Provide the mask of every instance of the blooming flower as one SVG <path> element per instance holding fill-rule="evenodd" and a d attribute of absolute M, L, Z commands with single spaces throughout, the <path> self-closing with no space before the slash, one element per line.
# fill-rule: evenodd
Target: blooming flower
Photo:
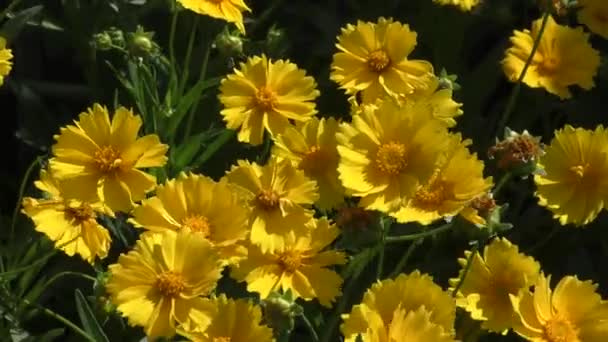
<path fill-rule="evenodd" d="M 550 276 L 541 275 L 536 282 L 533 293 L 526 289 L 517 296 L 511 295 L 511 300 L 515 311 L 519 319 L 513 329 L 518 334 L 529 341 L 545 341 L 549 342 L 570 341 L 600 342 L 605 341 L 608 334 L 608 301 L 602 299 L 600 295 L 596 292 L 597 286 L 590 281 L 581 281 L 575 276 L 567 276 L 561 279 L 553 292 L 550 287 Z"/>
<path fill-rule="evenodd" d="M 352 124 L 344 124 L 337 135 L 340 160 L 338 169 L 342 183 L 349 194 L 361 197 L 360 205 L 368 209 L 394 214 L 413 197 L 419 185 L 427 182 L 433 175 L 440 157 L 447 148 L 448 135 L 446 126 L 439 121 L 414 111 L 409 106 L 399 108 L 389 101 L 384 101 L 377 110 L 365 110 L 361 114 L 353 116 Z"/>
<path fill-rule="evenodd" d="M 97 257 L 101 259 L 106 257 L 112 241 L 108 231 L 95 220 L 98 215 L 103 213 L 110 214 L 100 203 L 90 203 L 81 200 L 65 198 L 62 185 L 55 180 L 47 171 L 41 171 L 40 180 L 35 182 L 35 186 L 46 193 L 45 199 L 24 198 L 22 212 L 28 216 L 34 221 L 36 230 L 44 234 L 55 243 L 55 247 L 60 249 L 70 256 L 77 254 L 89 263 L 93 263 Z"/>
<path fill-rule="evenodd" d="M 391 323 L 395 316 L 405 315 L 405 320 L 411 315 L 410 320 L 416 321 L 424 319 L 425 324 L 418 327 L 422 328 L 427 322 L 436 326 L 428 329 L 436 331 L 428 333 L 441 336 L 440 342 L 446 339 L 444 335 L 453 336 L 453 328 L 455 317 L 455 307 L 454 300 L 435 283 L 430 276 L 415 271 L 408 275 L 402 274 L 395 279 L 388 279 L 378 282 L 365 292 L 362 303 L 354 306 L 350 313 L 342 315 L 344 323 L 340 327 L 346 342 L 354 342 L 359 334 L 370 335 L 369 330 L 378 330 L 381 326 L 390 333 Z M 363 341 L 376 341 L 371 338 Z M 418 333 L 423 333 L 425 329 L 421 329 Z M 379 316 L 380 321 L 372 316 Z M 435 341 L 423 339 L 419 341 Z M 376 313 L 371 315 L 370 311 Z M 416 332 L 412 331 L 413 336 Z"/>
<path fill-rule="evenodd" d="M 336 133 L 338 129 L 338 123 L 334 118 L 324 119 L 314 118 L 306 122 L 297 124 L 295 128 L 290 128 L 275 138 L 275 144 L 272 151 L 273 155 L 290 160 L 295 166 L 303 171 L 310 178 L 316 181 L 319 188 L 319 199 L 316 204 L 323 209 L 333 208 L 344 201 L 344 189 L 339 180 L 337 171 L 339 156 L 337 150 Z"/>
<path fill-rule="evenodd" d="M 267 164 L 263 166 L 241 160 L 226 175 L 228 181 L 236 186 L 245 204 L 251 210 L 249 220 L 251 229 L 250 234 L 250 239 L 252 243 L 260 245 L 263 252 L 282 247 L 286 233 L 293 230 L 304 230 L 304 226 L 312 216 L 312 212 L 302 205 L 310 205 L 318 199 L 316 183 L 305 176 L 303 172 L 293 167 L 289 161 L 271 158 Z"/>
<path fill-rule="evenodd" d="M 549 92 L 558 96 L 563 99 L 572 97 L 567 86 L 578 85 L 587 91 L 595 85 L 593 79 L 600 65 L 600 59 L 599 52 L 592 48 L 588 41 L 589 35 L 580 27 L 575 29 L 557 24 L 552 17 L 549 17 L 541 37 L 539 46 L 523 79 L 524 83 L 531 87 L 543 87 Z M 506 55 L 502 62 L 504 72 L 509 80 L 514 82 L 518 79 L 531 52 L 535 39 L 539 35 L 542 24 L 542 18 L 533 22 L 531 30 L 515 31 L 511 39 L 512 46 L 506 51 Z"/>
<path fill-rule="evenodd" d="M 209 306 L 200 296 L 208 295 L 215 287 L 218 280 L 221 276 L 222 268 L 219 256 L 209 241 L 201 235 L 186 231 L 174 232 L 168 230 L 162 233 L 144 232 L 132 251 L 119 257 L 118 263 L 108 266 L 111 276 L 106 286 L 112 301 L 116 305 L 119 312 L 128 319 L 130 326 L 143 326 L 150 341 L 157 337 L 170 337 L 174 335 L 178 324 L 188 324 L 192 321 L 206 324 L 210 321 Z"/>
<path fill-rule="evenodd" d="M 259 293 L 261 298 L 267 298 L 271 292 L 280 290 L 284 291 L 291 290 L 294 297 L 309 300 L 316 298 L 322 306 L 330 307 L 335 298 L 341 294 L 340 287 L 343 281 L 337 273 L 326 268 L 335 265 L 346 264 L 346 257 L 344 253 L 332 250 L 322 250 L 333 242 L 340 232 L 334 225 L 330 225 L 326 218 L 320 219 L 311 219 L 306 225 L 307 231 L 301 232 L 291 231 L 285 235 L 285 245 L 270 252 L 263 252 L 258 246 L 252 245 L 247 258 L 239 264 L 237 268 L 233 269 L 232 276 L 239 281 L 246 281 L 248 291 Z"/>
<path fill-rule="evenodd" d="M 454 6 L 459 7 L 460 10 L 465 11 L 471 11 L 471 9 L 481 3 L 482 0 L 433 0 L 434 2 L 439 4 L 442 5 L 450 5 Z"/>
<path fill-rule="evenodd" d="M 288 120 L 301 121 L 309 120 L 316 113 L 314 100 L 320 94 L 312 77 L 306 76 L 305 72 L 289 61 L 279 60 L 275 62 L 270 61 L 266 55 L 250 57 L 247 62 L 240 65 L 240 69 L 235 69 L 233 74 L 229 75 L 221 82 L 219 99 L 225 108 L 220 112 L 229 129 L 239 129 L 238 140 L 255 145 L 262 144 L 264 129 L 274 136 L 281 133 L 290 125 Z"/>
<path fill-rule="evenodd" d="M 231 264 L 246 256 L 246 248 L 240 244 L 248 237 L 248 211 L 241 206 L 235 193 L 224 180 L 218 183 L 207 177 L 199 175 L 182 173 L 177 179 L 172 180 L 157 188 L 155 196 L 142 201 L 142 204 L 134 209 L 132 222 L 137 226 L 152 231 L 161 232 L 165 230 L 186 230 L 199 233 L 211 242 L 218 250 L 222 259 Z"/>
<path fill-rule="evenodd" d="M 482 328 L 497 332 L 506 333 L 513 325 L 513 312 L 509 296 L 518 293 L 520 289 L 527 288 L 536 282 L 540 269 L 540 264 L 531 257 L 519 252 L 517 246 L 502 237 L 494 240 L 484 248 L 483 257 L 477 252 L 471 257 L 471 266 L 457 294 L 457 305 L 470 313 L 473 319 L 483 321 Z M 473 252 L 465 251 L 465 257 L 458 260 L 462 267 L 458 277 L 450 280 L 450 284 L 456 288 L 467 265 L 467 260 Z"/>
<path fill-rule="evenodd" d="M 12 50 L 6 47 L 6 39 L 0 36 L 0 87 L 4 82 L 4 77 L 8 75 L 12 68 L 12 61 L 11 61 L 13 57 Z"/>
<path fill-rule="evenodd" d="M 60 134 L 55 136 L 56 142 L 52 149 L 54 156 L 50 161 L 50 170 L 59 181 L 65 181 L 65 191 L 71 196 L 93 202 L 99 199 L 114 211 L 129 211 L 135 202 L 145 198 L 145 193 L 155 188 L 156 178 L 138 169 L 163 166 L 167 160 L 165 156 L 168 146 L 160 143 L 158 135 L 147 135 L 138 139 L 137 135 L 142 123 L 141 118 L 123 107 L 117 109 L 111 122 L 107 109 L 95 103 L 87 112 L 81 113 L 75 124 L 61 128 Z"/>
<path fill-rule="evenodd" d="M 377 23 L 358 21 L 356 25 L 349 24 L 342 29 L 336 45 L 339 51 L 333 57 L 331 79 L 339 84 L 349 95 L 361 91 L 365 102 L 371 102 L 386 95 L 410 94 L 417 89 L 428 87 L 428 83 L 433 77 L 433 67 L 429 62 L 420 60 L 408 60 L 407 58 L 416 46 L 417 34 L 410 30 L 408 26 L 390 19 L 380 18 Z"/>
<path fill-rule="evenodd" d="M 492 186 L 492 178 L 483 178 L 484 163 L 468 150 L 469 140 L 462 141 L 460 134 L 454 134 L 449 137 L 450 147 L 435 170 L 433 176 L 427 181 L 419 185 L 411 200 L 393 215 L 400 222 L 410 222 L 415 221 L 427 225 L 441 218 L 454 216 L 464 209 L 471 201 L 487 192 Z"/>
<path fill-rule="evenodd" d="M 536 194 L 539 199 L 539 204 L 549 209 L 562 225 L 573 223 L 577 225 L 583 225 L 593 221 L 599 212 L 603 209 L 605 202 L 608 198 L 608 180 L 605 175 L 608 174 L 608 160 L 607 155 L 608 133 L 602 126 L 598 126 L 594 131 L 567 125 L 562 129 L 558 130 L 547 149 L 545 155 L 539 159 L 539 166 L 544 169 L 544 174 L 537 174 L 534 179 L 537 186 Z"/>
<path fill-rule="evenodd" d="M 182 6 L 199 14 L 205 15 L 230 22 L 235 24 L 244 35 L 245 31 L 242 12 L 251 12 L 243 0 L 177 0 Z"/>
<path fill-rule="evenodd" d="M 413 107 L 412 111 L 420 112 L 420 115 L 427 115 L 443 122 L 449 127 L 455 126 L 456 122 L 455 118 L 463 114 L 462 104 L 452 100 L 453 90 L 449 88 L 440 88 L 439 78 L 433 77 L 426 88 L 421 89 L 411 94 L 399 96 L 398 100 L 404 105 Z"/>
<path fill-rule="evenodd" d="M 601 0 L 578 0 L 578 4 L 581 8 L 578 12 L 578 21 L 584 24 L 593 32 L 607 39 L 608 39 L 608 2 Z"/>
<path fill-rule="evenodd" d="M 269 342 L 274 341 L 272 329 L 262 324 L 262 312 L 260 307 L 242 299 L 230 299 L 223 294 L 218 297 L 207 300 L 212 308 L 210 315 L 210 321 L 198 322 L 192 319 L 191 324 L 183 326 L 179 330 L 180 334 L 184 335 L 194 342 L 247 342 L 251 341 L 260 342 Z"/>

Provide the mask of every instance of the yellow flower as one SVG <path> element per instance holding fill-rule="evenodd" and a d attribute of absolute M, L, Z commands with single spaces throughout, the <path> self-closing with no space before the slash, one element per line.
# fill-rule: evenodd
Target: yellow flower
<path fill-rule="evenodd" d="M 600 295 L 596 292 L 597 286 L 590 281 L 581 281 L 575 276 L 566 276 L 560 280 L 553 292 L 550 287 L 550 276 L 541 275 L 536 283 L 533 294 L 527 290 L 523 291 L 517 296 L 511 296 L 512 303 L 519 320 L 513 329 L 518 334 L 529 341 L 548 342 L 560 342 L 564 341 L 573 342 L 604 342 L 608 334 L 608 301 L 602 299 Z"/>
<path fill-rule="evenodd" d="M 420 115 L 427 115 L 443 122 L 449 127 L 455 126 L 456 122 L 455 118 L 463 114 L 461 109 L 462 105 L 452 99 L 453 92 L 450 88 L 441 89 L 438 78 L 433 77 L 429 83 L 428 88 L 422 89 L 412 94 L 400 96 L 399 99 L 402 105 L 413 106 L 412 110 L 421 113 Z"/>
<path fill-rule="evenodd" d="M 415 193 L 419 184 L 425 184 L 432 176 L 440 157 L 447 147 L 448 135 L 446 126 L 439 121 L 418 113 L 407 107 L 398 108 L 392 101 L 384 101 L 377 110 L 365 110 L 361 114 L 353 116 L 352 124 L 344 124 L 337 135 L 340 160 L 338 169 L 342 183 L 349 194 L 361 197 L 360 206 L 392 214 L 397 211 L 410 200 Z"/>
<path fill-rule="evenodd" d="M 407 58 L 416 46 L 417 34 L 409 29 L 409 26 L 398 22 L 394 22 L 390 19 L 380 18 L 377 23 L 357 21 L 357 25 L 350 24 L 342 29 L 336 45 L 339 51 L 333 57 L 331 79 L 339 84 L 349 95 L 362 91 L 364 102 L 371 102 L 386 95 L 410 94 L 418 89 L 427 87 L 429 80 L 433 77 L 433 67 L 429 62 L 420 60 L 408 60 Z"/>
<path fill-rule="evenodd" d="M 578 85 L 587 91 L 595 85 L 593 79 L 600 65 L 600 59 L 599 52 L 592 48 L 588 40 L 589 34 L 583 32 L 581 27 L 575 29 L 557 24 L 552 17 L 549 17 L 537 50 L 522 82 L 533 88 L 541 87 L 563 99 L 572 97 L 567 86 Z M 506 55 L 502 63 L 504 72 L 509 80 L 514 82 L 518 79 L 531 52 L 534 42 L 540 31 L 543 19 L 538 19 L 532 25 L 532 30 L 515 31 L 510 40 L 513 45 L 506 51 Z"/>
<path fill-rule="evenodd" d="M 4 82 L 4 77 L 8 75 L 12 68 L 12 63 L 11 59 L 13 58 L 12 50 L 6 47 L 7 43 L 5 38 L 0 37 L 0 87 Z"/>
<path fill-rule="evenodd" d="M 468 140 L 462 141 L 460 134 L 450 135 L 447 154 L 438 165 L 432 177 L 426 182 L 420 184 L 411 200 L 402 208 L 393 215 L 400 222 L 418 222 L 424 225 L 430 224 L 443 217 L 451 217 L 462 211 L 471 201 L 487 192 L 492 186 L 492 178 L 483 178 L 484 163 L 477 159 L 476 154 L 471 154 L 467 147 L 472 142 Z"/>
<path fill-rule="evenodd" d="M 218 297 L 209 300 L 212 309 L 210 316 L 210 322 L 197 322 L 193 320 L 189 326 L 182 326 L 179 332 L 194 342 L 269 342 L 274 341 L 272 329 L 262 324 L 262 312 L 260 307 L 242 299 L 229 299 L 223 294 Z"/>
<path fill-rule="evenodd" d="M 426 316 L 429 323 L 441 328 L 442 335 L 453 336 L 453 329 L 455 317 L 455 304 L 450 295 L 442 290 L 440 286 L 434 283 L 430 276 L 415 271 L 408 275 L 402 274 L 395 279 L 387 279 L 376 283 L 365 293 L 361 303 L 354 306 L 350 313 L 342 315 L 344 323 L 340 327 L 346 342 L 355 342 L 358 334 L 365 334 L 369 330 L 381 325 L 388 331 L 395 315 L 402 315 L 397 311 L 403 311 L 406 321 L 410 315 L 414 317 Z M 378 315 L 381 323 L 376 323 L 374 318 L 370 319 L 370 310 Z M 420 340 L 424 341 L 435 341 L 433 340 Z"/>
<path fill-rule="evenodd" d="M 111 275 L 106 287 L 118 311 L 128 319 L 130 325 L 144 327 L 146 335 L 152 340 L 157 337 L 172 337 L 178 324 L 189 324 L 190 320 L 207 324 L 209 320 L 209 304 L 199 297 L 207 295 L 215 288 L 217 282 L 221 276 L 222 268 L 219 256 L 209 241 L 201 235 L 185 231 L 175 232 L 168 230 L 162 233 L 147 232 L 143 234 L 132 251 L 119 257 L 118 263 L 108 266 Z"/>
<path fill-rule="evenodd" d="M 248 291 L 259 293 L 261 298 L 267 298 L 271 292 L 280 290 L 284 291 L 291 290 L 295 298 L 310 300 L 317 298 L 320 304 L 327 307 L 331 307 L 331 302 L 341 294 L 341 286 L 343 279 L 335 272 L 327 268 L 334 265 L 346 264 L 346 257 L 344 253 L 332 250 L 322 251 L 333 242 L 340 232 L 334 225 L 330 225 L 326 218 L 320 219 L 311 219 L 306 225 L 307 231 L 301 232 L 291 231 L 285 235 L 285 242 L 283 246 L 265 254 L 259 247 L 252 245 L 247 258 L 239 264 L 237 268 L 233 269 L 232 276 L 239 281 L 246 281 Z"/>
<path fill-rule="evenodd" d="M 96 221 L 97 214 L 111 214 L 98 203 L 90 203 L 76 199 L 69 199 L 64 197 L 62 184 L 58 183 L 47 171 L 41 171 L 40 180 L 35 182 L 35 186 L 46 193 L 45 199 L 24 198 L 22 212 L 28 216 L 34 221 L 36 230 L 44 234 L 55 243 L 55 247 L 60 249 L 70 256 L 77 254 L 92 265 L 96 258 L 102 259 L 106 257 L 111 243 L 111 238 L 108 231 Z"/>
<path fill-rule="evenodd" d="M 60 181 L 65 181 L 66 192 L 69 196 L 94 201 L 100 200 L 114 211 L 129 211 L 135 202 L 145 198 L 145 193 L 155 188 L 156 178 L 138 169 L 163 166 L 167 160 L 165 156 L 168 146 L 160 143 L 158 136 L 149 134 L 138 139 L 137 135 L 142 123 L 141 118 L 123 107 L 117 109 L 111 122 L 107 108 L 95 103 L 87 112 L 81 113 L 75 124 L 61 128 L 60 134 L 55 136 L 56 142 L 52 149 L 54 156 L 50 161 L 50 168 L 54 176 Z"/>
<path fill-rule="evenodd" d="M 411 311 L 407 311 L 399 307 L 394 312 L 391 320 L 386 325 L 379 313 L 370 309 L 366 306 L 362 305 L 357 308 L 368 324 L 367 330 L 359 335 L 362 342 L 395 342 L 399 341 L 416 342 L 450 342 L 455 341 L 452 336 L 444 331 L 443 327 L 431 322 L 430 312 L 423 307 Z M 347 342 L 357 341 L 357 335 L 346 339 Z"/>
<path fill-rule="evenodd" d="M 607 39 L 608 39 L 608 3 L 603 0 L 578 0 L 578 4 L 581 8 L 578 13 L 578 21 L 584 24 L 593 32 Z"/>
<path fill-rule="evenodd" d="M 229 129 L 239 129 L 237 140 L 255 145 L 261 144 L 263 140 L 264 128 L 273 136 L 281 133 L 290 125 L 289 120 L 300 121 L 306 121 L 316 114 L 314 101 L 320 94 L 316 87 L 315 80 L 294 64 L 283 60 L 273 62 L 264 55 L 249 58 L 247 62 L 240 65 L 240 70 L 235 69 L 233 74 L 229 75 L 221 82 L 219 99 L 225 108 L 220 112 Z"/>
<path fill-rule="evenodd" d="M 310 178 L 316 181 L 319 188 L 319 199 L 316 204 L 322 209 L 331 209 L 344 202 L 344 189 L 339 180 L 337 171 L 339 156 L 337 150 L 337 144 L 335 135 L 338 129 L 338 122 L 332 118 L 313 119 L 306 122 L 297 124 L 295 128 L 288 128 L 283 134 L 276 136 L 273 148 L 273 155 L 290 160 L 295 166 L 303 171 Z"/>
<path fill-rule="evenodd" d="M 228 181 L 236 186 L 245 205 L 251 210 L 249 220 L 251 229 L 250 234 L 250 242 L 259 245 L 264 252 L 278 248 L 282 248 L 286 234 L 293 230 L 303 230 L 306 223 L 312 216 L 312 212 L 302 205 L 312 205 L 318 198 L 316 183 L 305 176 L 303 172 L 293 167 L 289 161 L 271 158 L 267 164 L 263 166 L 241 160 L 226 175 Z"/>
<path fill-rule="evenodd" d="M 133 210 L 131 222 L 137 226 L 152 231 L 161 232 L 165 230 L 186 230 L 199 233 L 211 242 L 218 250 L 222 259 L 229 264 L 235 263 L 246 256 L 246 248 L 240 244 L 248 237 L 248 211 L 241 206 L 232 188 L 224 181 L 217 183 L 207 177 L 199 175 L 182 173 L 179 178 L 169 181 L 165 185 L 157 187 L 156 196 L 145 200 Z"/>
<path fill-rule="evenodd" d="M 513 325 L 514 314 L 509 296 L 517 293 L 522 289 L 527 288 L 535 283 L 540 271 L 540 264 L 531 257 L 519 252 L 517 246 L 510 243 L 507 239 L 499 238 L 494 240 L 484 248 L 483 258 L 477 251 L 472 257 L 470 268 L 457 294 L 457 305 L 470 313 L 473 319 L 483 321 L 482 328 L 492 331 L 506 333 Z M 450 279 L 450 284 L 456 287 L 467 265 L 467 258 L 471 255 L 471 251 L 465 251 L 465 257 L 458 260 L 462 267 L 458 278 Z"/>
<path fill-rule="evenodd" d="M 243 0 L 177 0 L 182 6 L 199 14 L 205 15 L 230 22 L 235 24 L 244 35 L 245 31 L 242 12 L 246 11 L 251 12 Z"/>
<path fill-rule="evenodd" d="M 465 11 L 471 11 L 471 9 L 481 3 L 482 0 L 433 0 L 434 2 L 439 4 L 442 5 L 450 5 L 459 7 L 460 10 Z"/>
<path fill-rule="evenodd" d="M 539 166 L 544 168 L 545 175 L 535 175 L 535 181 L 537 188 L 536 194 L 539 199 L 539 204 L 548 208 L 563 226 L 571 222 L 577 225 L 584 225 L 594 220 L 597 215 L 603 208 L 608 198 L 608 157 L 608 133 L 602 126 L 598 126 L 594 131 L 568 126 L 555 132 L 555 136 L 547 148 L 544 156 L 540 157 Z"/>
<path fill-rule="evenodd" d="M 491 192 L 488 192 L 476 198 L 471 201 L 459 214 L 463 218 L 478 227 L 484 227 L 487 223 L 486 219 L 497 207 L 496 203 Z"/>

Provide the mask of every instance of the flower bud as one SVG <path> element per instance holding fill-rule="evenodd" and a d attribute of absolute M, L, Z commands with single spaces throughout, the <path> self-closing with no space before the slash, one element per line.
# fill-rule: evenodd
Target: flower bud
<path fill-rule="evenodd" d="M 264 319 L 272 328 L 276 336 L 288 336 L 295 326 L 295 318 L 302 313 L 302 308 L 295 303 L 290 289 L 285 294 L 281 295 L 275 292 L 270 294 L 269 297 L 261 302 L 264 314 Z"/>
<path fill-rule="evenodd" d="M 158 50 L 158 46 L 154 43 L 153 39 L 154 33 L 152 32 L 145 32 L 142 26 L 138 26 L 136 32 L 129 34 L 129 39 L 128 46 L 129 50 L 133 55 L 141 57 L 146 56 L 153 54 Z"/>
<path fill-rule="evenodd" d="M 94 35 L 93 38 L 94 44 L 96 49 L 102 51 L 106 51 L 112 49 L 113 45 L 111 36 L 105 31 Z"/>
<path fill-rule="evenodd" d="M 505 130 L 505 139 L 501 141 L 497 141 L 495 145 L 488 150 L 488 155 L 490 159 L 497 159 L 497 168 L 507 171 L 513 172 L 517 175 L 526 176 L 537 171 L 536 163 L 539 157 L 544 154 L 544 146 L 540 141 L 540 137 L 536 137 L 531 135 L 525 130 L 520 134 L 507 128 Z"/>
<path fill-rule="evenodd" d="M 224 29 L 216 38 L 214 42 L 214 45 L 218 50 L 222 56 L 227 57 L 237 56 L 243 54 L 243 38 L 239 32 L 229 32 L 228 29 Z"/>

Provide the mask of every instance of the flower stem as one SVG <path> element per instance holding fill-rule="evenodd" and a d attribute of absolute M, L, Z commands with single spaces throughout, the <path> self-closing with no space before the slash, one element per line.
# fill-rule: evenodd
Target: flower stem
<path fill-rule="evenodd" d="M 188 114 L 188 117 L 185 129 L 184 142 L 190 135 L 191 131 L 194 120 L 194 116 L 197 111 L 200 102 L 200 98 L 193 106 Z M 211 41 L 208 42 L 206 47 L 205 52 L 203 59 L 203 64 L 202 64 L 199 76 L 199 81 L 204 79 L 206 76 L 207 68 L 211 50 L 211 45 L 212 45 Z"/>
<path fill-rule="evenodd" d="M 541 38 L 545 29 L 548 20 L 551 14 L 549 7 L 545 12 L 542 21 L 540 29 L 538 34 L 534 41 L 532 49 L 530 53 L 513 89 L 510 97 L 498 125 L 496 135 L 500 135 L 501 132 L 504 131 L 505 127 L 508 122 L 513 111 L 521 88 L 521 84 L 529 67 L 538 48 L 540 44 Z"/>
<path fill-rule="evenodd" d="M 20 4 L 22 0 L 13 0 L 0 14 L 0 20 L 3 20 L 6 15 L 14 9 L 14 8 Z"/>
<path fill-rule="evenodd" d="M 22 300 L 25 304 L 37 307 L 41 311 L 48 316 L 54 318 L 68 327 L 87 341 L 96 342 L 96 340 L 91 336 L 68 319 L 53 311 L 49 309 L 39 305 L 31 302 L 24 298 L 20 300 Z"/>
<path fill-rule="evenodd" d="M 460 277 L 457 285 L 452 293 L 452 297 L 455 297 L 458 292 L 462 286 L 467 275 L 471 267 L 473 257 L 477 252 L 479 247 L 479 243 L 478 243 L 473 246 L 473 247 L 470 252 L 471 252 L 467 258 L 466 265 Z"/>
<path fill-rule="evenodd" d="M 179 12 L 178 12 L 177 8 L 173 8 L 173 13 L 171 21 L 169 40 L 169 47 L 170 61 L 173 69 L 175 69 L 175 48 L 174 44 L 176 28 L 178 16 Z"/>
<path fill-rule="evenodd" d="M 416 247 L 422 243 L 424 239 L 424 237 L 417 239 L 412 242 L 405 253 L 396 266 L 393 271 L 389 276 L 389 278 L 392 278 L 399 274 L 404 268 L 409 260 Z"/>
<path fill-rule="evenodd" d="M 512 172 L 508 172 L 504 174 L 499 181 L 492 192 L 492 194 L 495 198 L 500 191 L 510 180 L 512 176 Z"/>
<path fill-rule="evenodd" d="M 41 159 L 39 155 L 28 167 L 25 173 L 19 189 L 19 192 L 16 205 L 15 206 L 12 217 L 11 224 L 10 238 L 9 241 L 13 241 L 15 230 L 16 223 L 20 207 L 21 209 L 21 202 L 23 198 L 25 191 L 27 185 L 31 175 L 34 170 L 36 166 L 40 165 Z"/>
<path fill-rule="evenodd" d="M 443 225 L 437 228 L 430 230 L 424 231 L 419 233 L 399 236 L 389 236 L 385 238 L 386 243 L 392 243 L 399 242 L 416 240 L 422 238 L 435 235 L 444 231 L 450 230 L 453 226 L 451 222 Z"/>
<path fill-rule="evenodd" d="M 312 324 L 307 317 L 303 314 L 302 314 L 299 316 L 303 319 L 302 320 L 309 331 L 310 334 L 313 342 L 319 342 L 319 338 L 317 333 L 314 328 Z"/>

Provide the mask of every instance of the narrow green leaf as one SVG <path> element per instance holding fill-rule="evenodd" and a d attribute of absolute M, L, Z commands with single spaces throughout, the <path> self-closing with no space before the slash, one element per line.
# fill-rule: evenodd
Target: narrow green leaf
<path fill-rule="evenodd" d="M 369 263 L 374 259 L 376 255 L 379 251 L 379 249 L 376 245 L 375 247 L 365 249 L 353 256 L 341 273 L 343 278 L 346 279 L 353 277 L 353 278 L 357 278 L 364 270 Z"/>
<path fill-rule="evenodd" d="M 100 342 L 102 341 L 109 342 L 109 340 L 101 327 L 88 303 L 86 299 L 80 290 L 76 288 L 75 293 L 75 297 L 78 314 L 80 318 L 82 324 L 85 331 L 91 335 L 96 341 Z"/>
<path fill-rule="evenodd" d="M 37 15 L 42 11 L 43 7 L 42 5 L 37 5 L 24 10 L 18 13 L 6 22 L 0 31 L 2 36 L 9 42 L 15 40 L 19 34 L 23 29 L 27 22 Z"/>
<path fill-rule="evenodd" d="M 235 135 L 235 130 L 225 129 L 204 151 L 196 160 L 192 165 L 192 168 L 197 168 L 204 164 L 208 160 L 225 144 Z"/>
<path fill-rule="evenodd" d="M 173 151 L 172 166 L 172 170 L 177 171 L 182 170 L 191 163 L 200 150 L 204 147 L 207 142 L 218 136 L 221 130 L 211 129 L 190 137 L 185 142 L 175 149 Z"/>
<path fill-rule="evenodd" d="M 218 85 L 220 81 L 219 77 L 203 80 L 198 81 L 184 96 L 180 98 L 179 102 L 173 114 L 167 131 L 169 137 L 170 136 L 174 135 L 179 125 L 186 114 L 193 105 L 198 101 L 199 101 L 203 92 L 208 89 Z"/>

